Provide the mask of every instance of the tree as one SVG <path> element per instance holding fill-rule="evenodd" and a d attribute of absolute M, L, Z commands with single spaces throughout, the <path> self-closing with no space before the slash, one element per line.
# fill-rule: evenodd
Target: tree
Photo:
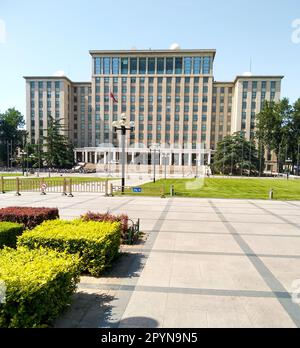
<path fill-rule="evenodd" d="M 10 108 L 4 113 L 0 115 L 0 162 L 5 163 L 10 162 L 11 157 L 14 157 L 17 148 L 22 146 L 24 134 L 25 130 L 22 130 L 25 124 L 24 117 L 21 113 L 14 108 Z"/>
<path fill-rule="evenodd" d="M 214 172 L 218 173 L 236 175 L 242 175 L 246 173 L 252 175 L 256 175 L 259 171 L 260 166 L 260 162 L 258 156 L 258 152 L 255 143 L 252 141 L 247 141 L 245 138 L 243 133 L 236 133 L 232 136 L 228 136 L 218 143 L 216 152 L 214 158 L 214 162 L 212 168 Z"/>
<path fill-rule="evenodd" d="M 74 164 L 74 149 L 68 138 L 62 134 L 63 129 L 60 123 L 60 120 L 56 120 L 52 117 L 48 116 L 47 136 L 43 137 L 43 146 L 45 147 L 44 158 L 46 163 L 49 168 L 71 168 Z"/>
<path fill-rule="evenodd" d="M 257 125 L 256 138 L 259 139 L 268 150 L 275 153 L 278 161 L 279 170 L 280 171 L 288 158 L 292 159 L 294 166 L 297 162 L 298 156 L 298 145 L 300 142 L 300 98 L 292 105 L 290 105 L 289 100 L 286 98 L 278 102 L 273 101 L 269 102 L 266 101 L 261 112 L 257 116 Z"/>

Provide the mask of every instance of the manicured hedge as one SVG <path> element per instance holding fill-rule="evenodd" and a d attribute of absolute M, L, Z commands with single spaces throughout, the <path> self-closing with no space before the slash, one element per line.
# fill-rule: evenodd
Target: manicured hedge
<path fill-rule="evenodd" d="M 13 248 L 16 248 L 17 236 L 21 235 L 24 229 L 24 225 L 15 223 L 7 222 L 0 222 L 0 249 L 1 249 L 5 246 Z"/>
<path fill-rule="evenodd" d="M 110 214 L 109 212 L 102 214 L 90 212 L 88 212 L 88 213 L 82 216 L 81 215 L 81 220 L 86 222 L 90 221 L 105 222 L 119 222 L 121 225 L 121 235 L 122 243 L 123 243 L 128 240 L 129 229 L 128 224 L 129 219 L 127 215 L 123 214 L 124 215 L 118 215 L 118 216 Z"/>
<path fill-rule="evenodd" d="M 5 328 L 33 328 L 49 326 L 62 312 L 70 303 L 72 294 L 76 291 L 76 285 L 79 281 L 80 271 L 80 262 L 78 256 L 59 253 L 53 250 L 40 249 L 32 250 L 25 248 L 19 248 L 16 250 L 5 248 L 0 252 L 0 279 L 6 288 L 6 297 L 4 303 L 0 304 L 0 327 Z"/>
<path fill-rule="evenodd" d="M 48 221 L 37 227 L 34 230 L 25 232 L 18 240 L 18 245 L 28 247 L 32 249 L 38 247 L 52 248 L 58 251 L 65 251 L 72 254 L 79 253 L 82 263 L 82 272 L 87 272 L 94 276 L 100 276 L 105 269 L 108 268 L 119 253 L 121 232 L 120 231 L 120 223 L 96 222 L 84 222 L 79 219 L 74 221 Z"/>
<path fill-rule="evenodd" d="M 59 218 L 59 212 L 57 208 L 42 208 L 20 207 L 11 207 L 0 209 L 0 221 L 5 221 L 21 223 L 27 228 L 31 229 L 37 226 L 43 222 L 47 220 L 54 220 Z"/>

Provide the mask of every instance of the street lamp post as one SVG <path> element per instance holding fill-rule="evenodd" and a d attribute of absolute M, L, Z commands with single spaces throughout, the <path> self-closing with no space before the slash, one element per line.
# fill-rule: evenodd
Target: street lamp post
<path fill-rule="evenodd" d="M 150 148 L 150 152 L 153 152 L 153 157 L 155 158 L 153 158 L 154 174 L 153 183 L 156 183 L 156 154 L 158 150 L 160 154 L 160 144 L 152 144 Z"/>
<path fill-rule="evenodd" d="M 163 155 L 164 163 L 164 170 L 165 168 L 164 173 L 165 171 L 164 175 L 165 173 L 165 181 L 167 178 L 167 159 L 169 158 L 169 154 L 164 153 Z"/>
<path fill-rule="evenodd" d="M 121 119 L 112 123 L 112 126 L 115 132 L 120 131 L 121 131 L 121 136 L 122 156 L 122 185 L 121 183 L 122 189 L 122 194 L 124 194 L 125 190 L 125 145 L 126 135 L 127 131 L 133 131 L 135 126 L 134 122 L 130 122 L 130 123 L 127 122 L 127 118 L 125 114 L 121 114 Z"/>
<path fill-rule="evenodd" d="M 23 150 L 20 152 L 22 164 L 22 171 L 23 177 L 25 172 L 24 162 L 25 156 L 28 154 Z"/>

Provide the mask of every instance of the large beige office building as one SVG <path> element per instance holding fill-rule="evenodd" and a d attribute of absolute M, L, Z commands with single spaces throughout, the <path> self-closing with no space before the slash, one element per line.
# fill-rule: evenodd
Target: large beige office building
<path fill-rule="evenodd" d="M 118 163 L 120 151 L 118 134 L 113 131 L 112 122 L 118 120 L 121 114 L 125 113 L 129 121 L 135 121 L 135 130 L 128 134 L 127 145 L 128 163 L 137 166 L 151 163 L 150 147 L 154 144 L 159 144 L 160 152 L 159 161 L 161 165 L 166 158 L 171 168 L 189 167 L 203 164 L 203 158 L 210 162 L 217 144 L 224 136 L 242 131 L 248 139 L 254 134 L 256 114 L 260 111 L 265 100 L 279 100 L 281 95 L 281 81 L 284 76 L 255 76 L 249 73 L 238 77 L 232 82 L 220 82 L 214 80 L 213 67 L 216 51 L 212 49 L 206 50 L 179 50 L 90 51 L 92 66 L 92 75 L 91 82 L 73 82 L 66 77 L 38 77 L 34 76 L 26 77 L 27 128 L 31 142 L 37 142 L 46 132 L 48 115 L 61 119 L 68 135 L 76 147 L 75 155 L 78 162 L 87 162 L 107 164 Z M 117 103 L 109 96 L 113 93 Z"/>

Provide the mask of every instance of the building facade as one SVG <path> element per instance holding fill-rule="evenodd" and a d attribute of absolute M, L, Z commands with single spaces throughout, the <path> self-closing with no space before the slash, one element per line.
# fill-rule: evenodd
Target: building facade
<path fill-rule="evenodd" d="M 162 164 L 164 156 L 168 155 L 168 165 L 175 167 L 202 165 L 204 156 L 209 163 L 218 143 L 225 136 L 242 130 L 248 140 L 254 135 L 256 114 L 259 113 L 265 100 L 280 101 L 282 76 L 254 76 L 250 74 L 239 76 L 232 82 L 218 82 L 214 80 L 213 67 L 216 51 L 212 50 L 177 50 L 89 51 L 92 58 L 92 71 L 91 82 L 79 83 L 73 82 L 66 77 L 26 77 L 27 128 L 31 142 L 38 142 L 40 137 L 46 132 L 48 115 L 61 120 L 66 132 L 76 147 L 76 161 L 83 162 L 102 163 L 106 165 L 110 163 L 118 163 L 120 154 L 118 134 L 113 132 L 112 122 L 118 120 L 121 114 L 125 113 L 129 121 L 135 121 L 135 130 L 127 137 L 128 163 L 134 165 L 146 165 L 153 161 L 149 150 L 153 144 L 160 144 L 160 156 L 158 162 Z M 111 92 L 117 101 L 111 99 Z"/>

